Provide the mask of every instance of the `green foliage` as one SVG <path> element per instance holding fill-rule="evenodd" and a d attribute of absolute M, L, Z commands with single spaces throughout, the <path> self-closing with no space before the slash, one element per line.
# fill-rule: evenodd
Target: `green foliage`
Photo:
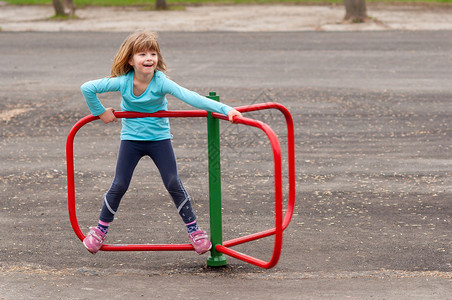
<path fill-rule="evenodd" d="M 343 0 L 167 0 L 168 5 L 177 6 L 203 4 L 275 4 L 279 3 L 284 4 L 326 4 L 343 3 Z M 84 6 L 152 6 L 155 4 L 155 0 L 74 0 L 76 5 L 79 7 Z M 452 4 L 452 0 L 366 0 L 367 2 L 384 3 L 447 3 Z M 52 0 L 2 0 L 12 4 L 25 5 L 52 4 Z"/>

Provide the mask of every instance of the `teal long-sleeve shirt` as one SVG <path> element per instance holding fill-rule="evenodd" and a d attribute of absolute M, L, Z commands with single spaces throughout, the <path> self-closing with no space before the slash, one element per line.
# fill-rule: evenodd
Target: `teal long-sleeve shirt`
<path fill-rule="evenodd" d="M 200 109 L 227 115 L 232 108 L 226 105 L 199 95 L 199 94 L 182 87 L 173 81 L 167 78 L 163 72 L 156 71 L 151 82 L 144 93 L 139 96 L 133 95 L 133 84 L 134 72 L 132 71 L 119 77 L 105 78 L 89 81 L 85 83 L 81 86 L 81 90 L 87 104 L 92 114 L 96 116 L 105 112 L 105 108 L 100 101 L 97 95 L 101 93 L 118 91 L 122 94 L 121 111 L 130 111 L 148 113 L 167 110 L 167 103 L 166 94 L 170 94 L 192 106 Z M 156 141 L 173 138 L 170 132 L 170 127 L 168 118 L 160 118 L 148 117 L 146 118 L 138 118 L 122 119 L 121 140 Z"/>

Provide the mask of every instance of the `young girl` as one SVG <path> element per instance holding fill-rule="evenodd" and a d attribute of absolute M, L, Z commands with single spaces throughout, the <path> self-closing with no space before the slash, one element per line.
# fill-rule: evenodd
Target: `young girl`
<path fill-rule="evenodd" d="M 111 71 L 111 77 L 86 82 L 81 87 L 81 91 L 92 114 L 99 117 L 104 123 L 117 122 L 113 108 L 105 108 L 98 99 L 97 94 L 116 91 L 120 91 L 122 96 L 121 111 L 131 111 L 149 113 L 167 110 L 167 103 L 166 94 L 170 94 L 197 108 L 227 115 L 231 123 L 235 116 L 241 116 L 240 112 L 228 106 L 201 96 L 180 86 L 165 76 L 166 66 L 154 33 L 147 31 L 142 31 L 132 34 L 124 41 L 114 59 Z M 150 156 L 156 165 L 159 171 L 165 186 L 171 196 L 182 219 L 186 226 L 190 241 L 197 253 L 202 254 L 210 250 L 212 246 L 205 231 L 199 229 L 197 225 L 196 216 L 192 208 L 189 195 L 182 184 L 178 174 L 174 152 L 172 146 L 169 122 L 168 118 L 157 118 L 150 117 L 144 118 L 122 119 L 121 140 L 114 179 L 110 188 L 103 198 L 103 203 L 97 227 L 92 227 L 83 242 L 87 250 L 94 254 L 100 249 L 106 237 L 109 225 L 113 220 L 122 198 L 129 186 L 133 172 L 139 160 L 146 155 Z"/>

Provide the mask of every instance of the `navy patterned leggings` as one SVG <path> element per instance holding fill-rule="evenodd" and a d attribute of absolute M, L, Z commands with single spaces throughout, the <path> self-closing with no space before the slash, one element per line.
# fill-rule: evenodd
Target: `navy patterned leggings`
<path fill-rule="evenodd" d="M 109 190 L 104 196 L 104 200 L 99 219 L 104 222 L 112 222 L 117 211 L 121 200 L 128 188 L 134 171 L 139 161 L 142 157 L 147 155 L 153 160 L 159 171 L 165 186 L 171 196 L 184 223 L 187 224 L 196 220 L 190 201 L 190 197 L 183 186 L 178 174 L 176 160 L 170 139 L 158 141 L 137 141 L 123 140 L 120 145 L 117 162 L 115 176 L 112 184 Z"/>

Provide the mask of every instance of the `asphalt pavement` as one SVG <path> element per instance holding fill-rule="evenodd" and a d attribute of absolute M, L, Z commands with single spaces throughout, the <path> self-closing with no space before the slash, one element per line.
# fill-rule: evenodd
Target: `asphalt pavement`
<path fill-rule="evenodd" d="M 67 213 L 66 167 L 65 146 L 67 134 L 75 122 L 89 113 L 78 88 L 83 82 L 108 75 L 113 57 L 127 33 L 44 33 L 0 33 L 0 122 L 0 192 L 0 299 L 92 299 L 101 297 L 115 299 L 209 299 L 448 299 L 452 290 L 451 249 L 452 184 L 451 169 L 452 31 L 386 31 L 382 32 L 317 32 L 255 33 L 201 32 L 193 33 L 165 32 L 160 34 L 160 45 L 169 68 L 169 76 L 181 85 L 203 94 L 216 90 L 224 103 L 234 106 L 263 102 L 280 102 L 291 111 L 295 123 L 297 186 L 295 214 L 285 233 L 280 261 L 274 269 L 264 270 L 230 257 L 226 268 L 206 268 L 206 257 L 190 252 L 101 252 L 94 256 L 87 252 L 72 230 Z M 273 186 L 271 152 L 266 138 L 257 129 L 221 122 L 224 240 L 273 227 Z M 108 236 L 107 243 L 188 243 L 184 228 L 151 160 L 142 159 Z M 96 222 L 104 193 L 111 183 L 119 139 L 120 124 L 105 125 L 95 121 L 82 128 L 75 140 L 76 198 L 78 219 L 83 232 Z M 202 228 L 209 229 L 207 173 L 206 125 L 204 119 L 172 119 L 173 140 L 182 180 L 191 196 Z M 286 144 L 284 122 L 279 112 L 267 111 L 246 114 L 270 124 L 280 138 L 284 154 Z M 274 240 L 270 237 L 235 247 L 240 251 L 264 259 L 271 255 Z M 100 97 L 104 104 L 119 109 L 120 95 L 111 94 Z M 179 100 L 169 97 L 169 109 L 190 109 Z"/>

